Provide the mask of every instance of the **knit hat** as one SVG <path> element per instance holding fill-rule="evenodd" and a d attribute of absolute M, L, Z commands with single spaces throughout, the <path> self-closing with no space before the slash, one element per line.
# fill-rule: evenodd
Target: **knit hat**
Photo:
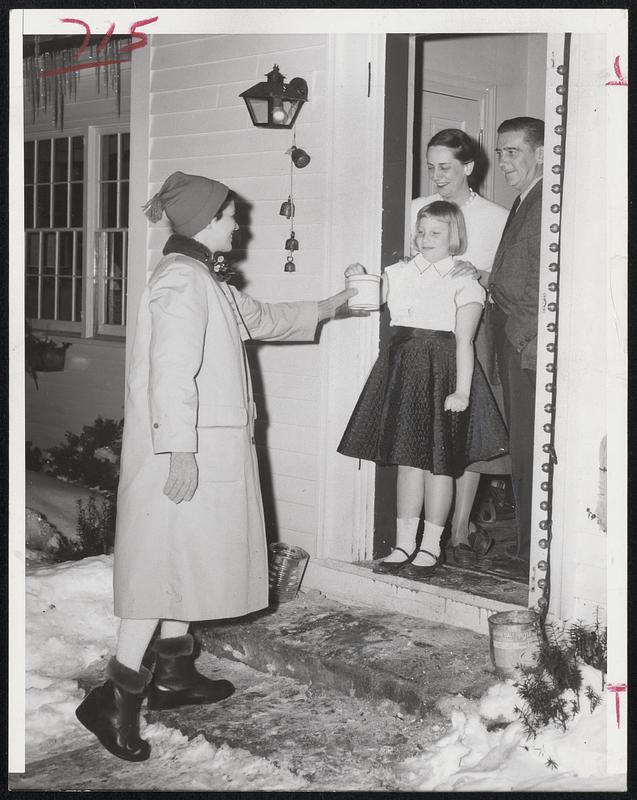
<path fill-rule="evenodd" d="M 218 181 L 200 176 L 186 174 L 178 171 L 168 177 L 160 190 L 143 208 L 146 215 L 151 222 L 158 222 L 164 212 L 171 223 L 174 232 L 191 238 L 208 225 L 222 206 L 229 192 L 228 187 Z"/>

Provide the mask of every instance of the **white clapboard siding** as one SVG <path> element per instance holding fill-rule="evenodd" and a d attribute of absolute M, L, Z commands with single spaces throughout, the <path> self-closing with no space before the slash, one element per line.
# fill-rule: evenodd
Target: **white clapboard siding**
<path fill-rule="evenodd" d="M 246 244 L 238 236 L 237 259 L 246 281 L 245 291 L 264 302 L 317 300 L 324 296 L 326 239 L 326 153 L 325 140 L 327 40 L 326 35 L 218 35 L 154 36 L 151 41 L 148 198 L 158 191 L 166 177 L 174 171 L 208 175 L 228 184 L 239 195 L 250 234 Z M 255 435 L 263 479 L 264 506 L 270 535 L 295 542 L 314 553 L 317 522 L 321 393 L 319 343 L 301 344 L 247 344 L 258 412 Z M 296 126 L 296 145 L 308 151 L 312 162 L 302 170 L 294 168 L 295 234 L 302 248 L 294 254 L 297 272 L 285 273 L 285 242 L 290 234 L 290 221 L 278 213 L 290 192 L 290 157 L 286 152 L 293 143 L 293 132 L 254 128 L 239 93 L 265 78 L 276 62 L 287 80 L 299 76 L 308 81 L 309 97 Z M 165 219 L 149 228 L 147 269 L 154 268 L 170 231 Z"/>

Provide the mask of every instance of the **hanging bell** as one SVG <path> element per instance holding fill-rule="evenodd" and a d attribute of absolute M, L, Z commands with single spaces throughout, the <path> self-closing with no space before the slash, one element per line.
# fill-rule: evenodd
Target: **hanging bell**
<path fill-rule="evenodd" d="M 295 208 L 291 198 L 291 196 L 289 196 L 287 201 L 283 202 L 281 205 L 279 214 L 289 219 L 294 215 Z"/>
<path fill-rule="evenodd" d="M 294 231 L 291 231 L 290 236 L 285 243 L 285 249 L 289 251 L 294 251 L 299 249 L 299 242 L 296 240 Z"/>
<path fill-rule="evenodd" d="M 296 167 L 300 169 L 306 167 L 310 162 L 311 158 L 307 152 L 294 146 L 290 149 L 291 157 L 292 161 Z"/>
<path fill-rule="evenodd" d="M 293 259 L 292 255 L 291 254 L 287 256 L 286 264 L 284 266 L 284 272 L 295 272 L 296 270 L 296 266 Z"/>

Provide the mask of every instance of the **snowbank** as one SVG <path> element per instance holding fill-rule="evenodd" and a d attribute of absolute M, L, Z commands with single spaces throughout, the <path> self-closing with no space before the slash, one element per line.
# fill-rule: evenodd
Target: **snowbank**
<path fill-rule="evenodd" d="M 452 730 L 421 755 L 396 765 L 396 774 L 403 790 L 422 791 L 494 791 L 623 790 L 624 776 L 608 776 L 606 772 L 606 711 L 601 672 L 582 664 L 583 688 L 590 684 L 603 700 L 591 713 L 589 702 L 582 692 L 580 697 L 581 711 L 569 724 L 565 732 L 558 726 L 542 729 L 535 739 L 528 739 L 513 709 L 522 703 L 511 680 L 493 685 L 478 702 L 459 697 L 438 703 L 438 708 L 451 717 Z M 567 692 L 569 701 L 575 695 Z"/>

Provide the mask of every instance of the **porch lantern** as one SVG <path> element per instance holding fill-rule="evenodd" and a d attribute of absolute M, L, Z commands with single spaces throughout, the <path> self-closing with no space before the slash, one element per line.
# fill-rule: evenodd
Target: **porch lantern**
<path fill-rule="evenodd" d="M 256 127 L 280 129 L 291 129 L 295 123 L 302 106 L 308 100 L 308 89 L 306 81 L 301 78 L 293 78 L 288 84 L 284 83 L 285 78 L 279 71 L 279 67 L 275 64 L 272 70 L 267 75 L 267 81 L 259 83 L 240 94 L 247 106 L 252 122 Z"/>

